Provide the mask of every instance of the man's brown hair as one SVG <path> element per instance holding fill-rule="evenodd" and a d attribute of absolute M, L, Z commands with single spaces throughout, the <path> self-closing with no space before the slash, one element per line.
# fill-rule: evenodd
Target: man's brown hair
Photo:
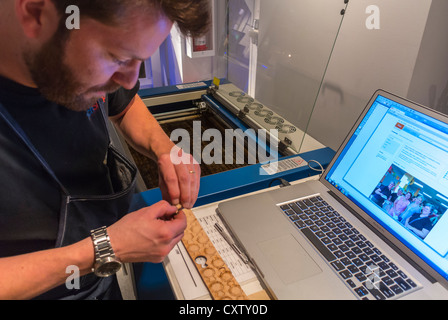
<path fill-rule="evenodd" d="M 204 34 L 208 29 L 210 22 L 210 0 L 52 0 L 62 18 L 66 15 L 66 8 L 71 5 L 76 5 L 79 9 L 81 17 L 88 17 L 96 20 L 108 25 L 116 25 L 120 23 L 131 22 L 125 20 L 130 17 L 126 14 L 135 9 L 152 14 L 163 14 L 172 21 L 176 23 L 179 29 L 184 35 L 197 36 Z"/>

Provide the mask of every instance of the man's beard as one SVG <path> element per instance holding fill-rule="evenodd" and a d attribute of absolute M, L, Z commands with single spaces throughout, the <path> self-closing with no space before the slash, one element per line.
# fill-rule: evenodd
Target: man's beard
<path fill-rule="evenodd" d="M 74 71 L 64 63 L 65 50 L 65 46 L 68 36 L 68 30 L 59 30 L 53 37 L 39 49 L 39 51 L 33 54 L 26 52 L 23 55 L 26 64 L 34 82 L 43 96 L 48 100 L 56 103 L 73 111 L 85 111 L 92 107 L 100 97 L 92 96 L 92 93 L 101 92 L 109 93 L 118 90 L 120 86 L 114 83 L 89 88 L 86 90 L 84 85 L 74 77 Z M 88 93 L 90 98 L 85 97 Z"/>

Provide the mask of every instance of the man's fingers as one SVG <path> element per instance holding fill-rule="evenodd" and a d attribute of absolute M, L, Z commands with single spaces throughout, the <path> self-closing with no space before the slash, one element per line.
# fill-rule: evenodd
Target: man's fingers
<path fill-rule="evenodd" d="M 182 159 L 185 162 L 173 163 L 168 156 L 159 157 L 159 177 L 161 178 L 161 182 L 159 183 L 164 199 L 170 202 L 174 205 L 180 204 L 186 208 L 192 208 L 197 199 L 198 196 L 201 171 L 199 164 L 190 154 L 188 158 Z"/>
<path fill-rule="evenodd" d="M 163 158 L 159 160 L 159 177 L 160 181 L 159 184 L 166 200 L 171 202 L 171 204 L 175 205 L 180 203 L 179 197 L 181 192 L 179 187 L 178 176 L 175 166 L 171 162 L 168 156 L 168 159 Z"/>
<path fill-rule="evenodd" d="M 163 200 L 158 202 L 151 206 L 151 210 L 150 211 L 153 216 L 152 217 L 152 218 L 157 219 L 161 219 L 167 216 L 171 216 L 177 212 L 177 207 L 173 206 L 166 201 Z"/>

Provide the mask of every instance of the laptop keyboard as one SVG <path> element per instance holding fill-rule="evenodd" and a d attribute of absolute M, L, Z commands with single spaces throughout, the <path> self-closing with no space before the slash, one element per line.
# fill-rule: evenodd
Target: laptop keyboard
<path fill-rule="evenodd" d="M 298 228 L 323 256 L 339 276 L 359 299 L 375 299 L 380 300 L 395 299 L 414 290 L 418 287 L 414 281 L 365 237 L 326 202 L 319 195 L 283 204 L 280 207 L 293 224 Z"/>

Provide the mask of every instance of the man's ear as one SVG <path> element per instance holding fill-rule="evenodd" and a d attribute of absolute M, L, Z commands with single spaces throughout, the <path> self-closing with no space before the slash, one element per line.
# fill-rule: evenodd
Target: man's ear
<path fill-rule="evenodd" d="M 54 31 L 58 23 L 59 19 L 55 8 L 51 0 L 15 0 L 15 9 L 17 17 L 25 35 L 30 38 L 34 39 L 45 36 L 45 32 Z"/>

